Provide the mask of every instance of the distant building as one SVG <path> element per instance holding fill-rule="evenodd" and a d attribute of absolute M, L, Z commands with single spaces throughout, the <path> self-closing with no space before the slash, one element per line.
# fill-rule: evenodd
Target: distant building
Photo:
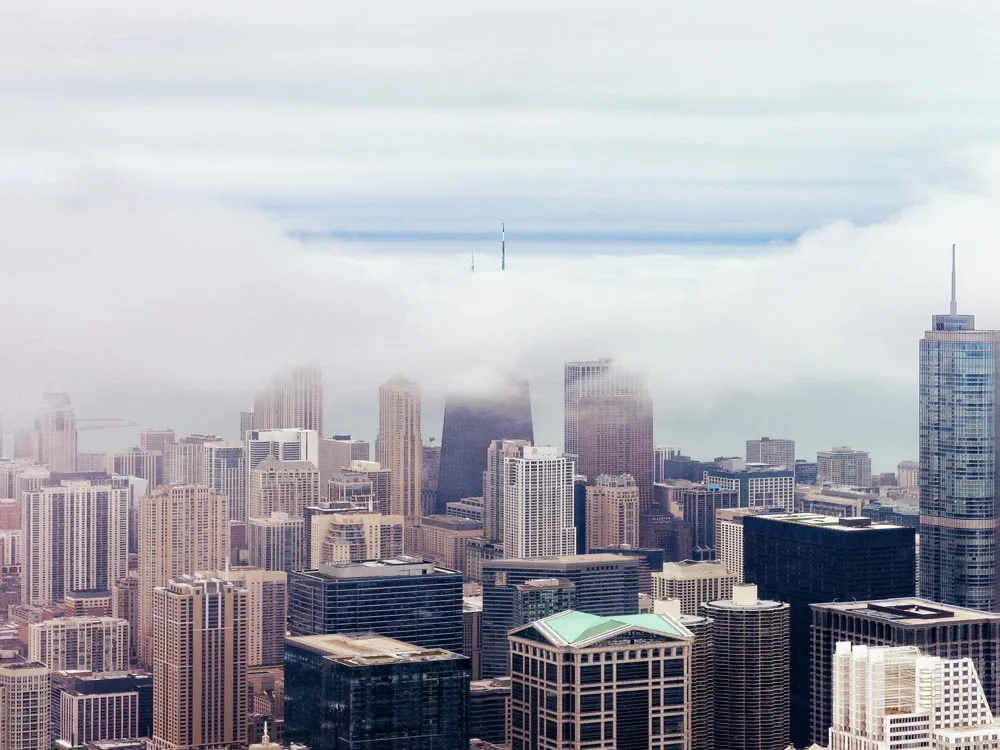
<path fill-rule="evenodd" d="M 437 493 L 440 469 L 441 455 L 441 445 L 436 443 L 435 438 L 430 438 L 429 442 L 423 445 L 422 456 L 423 461 L 421 471 L 422 478 L 421 497 L 422 515 L 432 515 L 437 507 Z"/>
<path fill-rule="evenodd" d="M 308 461 L 280 461 L 269 456 L 250 471 L 249 519 L 266 518 L 277 512 L 287 514 L 294 518 L 303 518 L 303 508 L 315 505 L 319 502 L 319 471 L 313 463 Z"/>
<path fill-rule="evenodd" d="M 448 502 L 446 508 L 446 516 L 462 518 L 484 524 L 484 506 L 483 497 L 468 497 L 455 502 Z"/>
<path fill-rule="evenodd" d="M 482 596 L 463 596 L 463 644 L 462 653 L 470 658 L 470 675 L 473 680 L 479 680 L 481 676 L 482 654 L 482 631 L 481 627 L 482 613 Z"/>
<path fill-rule="evenodd" d="M 393 558 L 404 553 L 404 522 L 403 517 L 365 511 L 343 512 L 313 514 L 310 518 L 310 525 L 306 532 L 310 538 L 311 556 L 300 569 L 315 569 L 322 563 L 331 563 Z"/>
<path fill-rule="evenodd" d="M 304 535 L 304 519 L 300 517 L 293 517 L 283 512 L 274 512 L 268 517 L 251 518 L 246 527 L 247 531 L 248 558 L 250 565 L 269 571 L 283 571 L 289 574 L 295 571 L 306 569 Z"/>
<path fill-rule="evenodd" d="M 202 483 L 205 472 L 204 464 L 205 458 L 204 444 L 220 442 L 222 438 L 216 435 L 196 433 L 183 438 L 173 443 L 167 444 L 164 459 L 164 478 L 165 484 L 172 485 L 195 485 Z"/>
<path fill-rule="evenodd" d="M 532 440 L 516 439 L 498 439 L 491 441 L 486 453 L 486 468 L 483 475 L 483 512 L 484 536 L 489 541 L 503 544 L 503 527 L 505 516 L 504 503 L 505 469 L 505 459 L 519 457 L 522 447 L 531 447 Z"/>
<path fill-rule="evenodd" d="M 794 511 L 794 498 L 795 478 L 793 470 L 777 469 L 764 465 L 747 463 L 744 468 L 735 470 L 717 469 L 706 471 L 703 480 L 705 484 L 718 486 L 739 492 L 739 507 L 759 508 L 768 507 L 777 507 L 789 512 Z"/>
<path fill-rule="evenodd" d="M 285 428 L 281 429 L 256 429 L 249 432 L 246 437 L 246 470 L 249 477 L 251 471 L 269 457 L 278 461 L 307 461 L 316 466 L 319 460 L 318 435 L 314 430 Z"/>
<path fill-rule="evenodd" d="M 327 494 L 330 504 L 351 503 L 364 506 L 369 510 L 388 515 L 400 515 L 392 512 L 391 494 L 392 488 L 391 472 L 375 461 L 354 460 L 344 469 L 334 474 L 328 483 Z"/>
<path fill-rule="evenodd" d="M 87 671 L 56 673 L 52 674 L 52 727 L 54 744 L 59 750 L 83 747 L 93 742 L 143 737 L 151 737 L 153 733 L 153 677 L 149 674 L 121 672 L 96 674 Z"/>
<path fill-rule="evenodd" d="M 662 571 L 653 573 L 653 600 L 668 600 L 675 599 L 680 602 L 680 614 L 697 616 L 703 603 L 731 598 L 734 584 L 739 584 L 738 577 L 719 561 L 706 561 L 702 562 L 689 560 L 676 563 L 665 563 Z"/>
<path fill-rule="evenodd" d="M 633 477 L 639 490 L 640 510 L 647 511 L 653 505 L 653 403 L 649 394 L 633 395 L 592 395 L 581 398 L 578 407 L 579 452 L 576 467 L 577 472 L 588 477 L 593 484 L 599 476 L 628 474 Z"/>
<path fill-rule="evenodd" d="M 482 539 L 482 523 L 452 516 L 433 515 L 422 518 L 420 525 L 406 529 L 407 537 L 406 549 L 409 554 L 419 556 L 442 567 L 459 571 L 464 574 L 467 569 L 468 547 L 469 539 Z"/>
<path fill-rule="evenodd" d="M 110 617 L 96 617 L 83 616 L 57 618 L 28 625 L 28 660 L 44 664 L 53 671 L 74 670 L 87 670 L 97 672 L 117 672 L 126 670 L 129 665 L 129 624 L 127 620 Z"/>
<path fill-rule="evenodd" d="M 37 459 L 53 472 L 76 472 L 77 446 L 77 430 L 75 413 L 68 394 L 64 393 L 45 393 L 42 398 L 35 424 L 35 429 L 38 436 L 38 444 Z"/>
<path fill-rule="evenodd" d="M 653 479 L 654 483 L 663 481 L 665 477 L 664 472 L 664 462 L 668 461 L 681 455 L 681 450 L 680 446 L 674 445 L 654 445 L 654 470 Z"/>
<path fill-rule="evenodd" d="M 324 394 L 321 367 L 314 365 L 293 368 L 275 377 L 263 388 L 255 394 L 253 412 L 255 429 L 260 430 L 291 428 L 315 431 L 319 435 L 323 434 Z"/>
<path fill-rule="evenodd" d="M 28 661 L 13 651 L 0 651 L 0 742 L 1 750 L 51 750 L 52 745 L 51 730 L 51 701 L 50 670 L 40 663 Z"/>
<path fill-rule="evenodd" d="M 794 440 L 763 437 L 759 439 L 751 439 L 746 441 L 746 450 L 745 457 L 747 463 L 758 463 L 780 468 L 794 470 L 796 461 L 795 454 L 795 444 Z"/>
<path fill-rule="evenodd" d="M 320 436 L 318 440 L 318 458 L 317 467 L 320 473 L 320 489 L 322 499 L 327 500 L 328 485 L 330 481 L 336 474 L 349 467 L 352 460 L 370 460 L 370 444 L 362 440 L 352 440 L 350 435 L 337 435 L 329 438 Z"/>
<path fill-rule="evenodd" d="M 396 376 L 379 387 L 379 415 L 378 464 L 391 472 L 391 514 L 403 516 L 407 524 L 416 524 L 423 514 L 421 489 L 423 446 L 421 435 L 421 398 L 419 386 L 401 376 Z"/>
<path fill-rule="evenodd" d="M 833 447 L 828 451 L 821 451 L 817 453 L 818 483 L 856 487 L 872 487 L 871 461 L 867 452 L 856 450 L 847 446 Z"/>
<path fill-rule="evenodd" d="M 140 435 L 140 450 L 155 451 L 159 451 L 162 455 L 166 455 L 167 446 L 176 442 L 176 432 L 172 429 L 154 428 L 150 428 L 143 431 Z"/>
<path fill-rule="evenodd" d="M 648 396 L 648 385 L 644 376 L 615 366 L 611 359 L 603 358 L 595 361 L 567 362 L 564 366 L 564 446 L 567 457 L 575 461 L 579 455 L 579 435 L 580 401 L 584 398 L 594 396 Z M 631 473 L 623 469 L 611 473 Z"/>
<path fill-rule="evenodd" d="M 615 476 L 603 475 L 597 477 L 595 485 L 587 487 L 586 509 L 587 515 L 587 549 L 624 545 L 638 546 L 639 536 L 639 490 L 633 477 L 627 474 Z"/>
<path fill-rule="evenodd" d="M 797 484 L 816 484 L 818 477 L 818 464 L 814 461 L 808 461 L 804 459 L 797 459 L 795 463 L 795 480 Z"/>
<path fill-rule="evenodd" d="M 903 460 L 897 466 L 897 482 L 900 487 L 915 489 L 919 487 L 919 476 L 920 464 L 919 460 Z"/>
<path fill-rule="evenodd" d="M 254 567 L 237 567 L 226 570 L 198 572 L 201 577 L 218 579 L 231 582 L 247 592 L 246 624 L 247 628 L 247 664 L 248 668 L 282 665 L 284 660 L 284 639 L 287 625 L 288 593 L 287 574 L 282 571 L 270 571 Z"/>
<path fill-rule="evenodd" d="M 716 559 L 728 568 L 736 577 L 738 583 L 744 583 L 743 564 L 743 521 L 746 516 L 762 513 L 765 509 L 734 508 L 716 511 L 716 532 L 717 554 Z"/>
<path fill-rule="evenodd" d="M 519 446 L 515 457 L 504 456 L 503 513 L 503 547 L 505 557 L 516 559 L 571 554 L 575 552 L 576 534 L 573 524 L 573 502 L 574 482 L 573 463 L 551 446 Z"/>
<path fill-rule="evenodd" d="M 246 469 L 246 448 L 244 442 L 223 442 L 206 442 L 202 447 L 203 454 L 201 465 L 202 474 L 198 482 L 228 496 L 230 520 L 245 522 L 249 519 L 248 494 L 248 483 Z"/>
<path fill-rule="evenodd" d="M 740 495 L 737 487 L 727 487 L 707 482 L 703 484 L 690 484 L 690 486 L 678 486 L 668 493 L 669 499 L 667 509 L 671 515 L 690 524 L 693 544 L 691 559 L 698 560 L 716 560 L 716 517 L 719 510 L 740 507 Z"/>
<path fill-rule="evenodd" d="M 694 482 L 701 482 L 706 471 L 710 471 L 719 468 L 716 461 L 699 461 L 683 455 L 678 455 L 662 462 L 661 477 L 661 482 L 671 479 L 681 479 Z"/>

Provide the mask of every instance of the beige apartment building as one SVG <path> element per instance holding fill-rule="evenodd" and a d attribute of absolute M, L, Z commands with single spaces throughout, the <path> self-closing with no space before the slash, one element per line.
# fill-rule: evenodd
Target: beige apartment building
<path fill-rule="evenodd" d="M 623 474 L 617 476 L 601 475 L 596 478 L 596 484 L 586 488 L 586 544 L 587 550 L 627 545 L 638 548 L 639 489 L 632 475 Z"/>
<path fill-rule="evenodd" d="M 130 648 L 129 624 L 127 620 L 111 617 L 74 616 L 53 619 L 30 624 L 28 628 L 28 660 L 45 664 L 51 671 L 86 670 L 97 672 L 115 672 L 127 670 L 129 666 Z"/>
<path fill-rule="evenodd" d="M 379 416 L 378 461 L 382 468 L 391 471 L 391 485 L 390 508 L 392 514 L 403 516 L 407 525 L 417 525 L 422 514 L 422 466 L 423 446 L 421 432 L 421 395 L 418 385 L 401 376 L 396 376 L 379 387 Z"/>
<path fill-rule="evenodd" d="M 652 573 L 653 600 L 663 600 L 676 599 L 680 601 L 682 615 L 698 615 L 700 604 L 718 600 L 728 599 L 732 596 L 733 586 L 739 582 L 737 577 L 721 562 L 717 561 L 687 561 L 664 564 L 663 571 Z"/>
<path fill-rule="evenodd" d="M 226 570 L 199 572 L 200 577 L 232 582 L 247 592 L 246 622 L 247 626 L 247 666 L 251 668 L 266 666 L 284 666 L 284 640 L 286 628 L 288 591 L 287 574 L 282 571 L 270 571 L 254 567 L 238 567 Z"/>
<path fill-rule="evenodd" d="M 482 538 L 483 524 L 456 516 L 432 515 L 423 517 L 419 526 L 407 528 L 407 553 L 431 561 L 440 566 L 466 574 L 468 565 L 468 540 Z"/>
<path fill-rule="evenodd" d="M 310 534 L 311 560 L 305 562 L 308 568 L 314 569 L 323 563 L 394 558 L 404 552 L 404 519 L 397 515 L 384 515 L 374 512 L 315 514 L 310 520 L 311 528 L 305 532 Z"/>
<path fill-rule="evenodd" d="M 51 701 L 50 670 L 42 664 L 25 660 L 14 651 L 0 651 L 0 750 L 51 750 Z"/>
<path fill-rule="evenodd" d="M 318 505 L 320 498 L 319 471 L 311 461 L 281 461 L 269 456 L 250 472 L 249 518 L 265 518 L 276 512 L 285 513 L 294 518 L 302 518 L 304 507 Z"/>

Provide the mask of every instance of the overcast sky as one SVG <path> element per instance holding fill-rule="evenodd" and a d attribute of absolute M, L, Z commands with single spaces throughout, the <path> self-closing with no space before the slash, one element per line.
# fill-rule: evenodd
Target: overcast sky
<path fill-rule="evenodd" d="M 877 467 L 887 469 L 916 451 L 916 342 L 934 312 L 947 311 L 948 247 L 960 243 L 960 309 L 978 314 L 981 326 L 1000 326 L 997 294 L 1000 113 L 1000 9 L 987 2 L 619 2 L 111 3 L 16 3 L 0 26 L 0 309 L 3 320 L 0 408 L 14 415 L 30 414 L 42 389 L 69 390 L 82 416 L 111 416 L 232 436 L 255 383 L 283 363 L 316 357 L 327 367 L 329 423 L 373 439 L 377 383 L 399 369 L 427 389 L 427 436 L 440 434 L 440 400 L 449 389 L 515 369 L 532 378 L 539 439 L 561 441 L 561 361 L 610 356 L 649 370 L 657 397 L 657 441 L 679 443 L 696 456 L 738 453 L 745 438 L 762 434 L 798 438 L 802 455 L 840 442 L 871 450 Z M 497 231 L 502 220 L 509 228 L 508 272 L 498 273 Z M 133 436 L 106 432 L 87 440 L 113 444 Z"/>

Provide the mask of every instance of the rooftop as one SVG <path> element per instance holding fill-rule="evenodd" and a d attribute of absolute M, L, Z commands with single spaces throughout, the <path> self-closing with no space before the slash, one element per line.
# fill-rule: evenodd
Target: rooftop
<path fill-rule="evenodd" d="M 832 610 L 851 613 L 856 616 L 892 621 L 904 625 L 924 625 L 978 621 L 986 620 L 1000 622 L 1000 615 L 931 601 L 917 597 L 906 597 L 894 599 L 883 600 L 819 603 L 809 605 L 815 609 Z"/>
<path fill-rule="evenodd" d="M 444 660 L 462 658 L 461 655 L 442 649 L 424 649 L 415 645 L 369 632 L 348 634 L 333 634 L 299 637 L 290 637 L 285 640 L 290 645 L 297 645 L 350 666 L 375 666 L 383 664 Z"/>
<path fill-rule="evenodd" d="M 693 637 L 692 633 L 674 619 L 662 614 L 647 614 L 614 616 L 600 616 L 573 610 L 568 610 L 531 623 L 538 629 L 547 635 L 554 644 L 561 645 L 585 646 L 589 641 L 609 636 L 617 632 L 637 628 L 668 636 L 684 638 Z"/>
<path fill-rule="evenodd" d="M 509 558 L 484 562 L 484 564 L 493 567 L 550 567 L 555 565 L 614 563 L 620 563 L 624 561 L 633 561 L 625 564 L 637 564 L 634 558 L 623 555 L 607 553 L 600 553 L 596 554 L 569 555 L 534 558 Z"/>
<path fill-rule="evenodd" d="M 892 524 L 875 522 L 867 517 L 842 517 L 830 516 L 812 513 L 778 513 L 759 516 L 769 520 L 847 531 L 869 530 L 876 529 L 897 529 L 906 527 Z"/>
<path fill-rule="evenodd" d="M 735 577 L 725 564 L 720 561 L 700 561 L 687 560 L 679 562 L 669 562 L 664 564 L 662 572 L 653 572 L 654 576 L 675 580 L 680 579 L 693 579 L 713 577 Z"/>
<path fill-rule="evenodd" d="M 403 555 L 392 558 L 375 560 L 322 563 L 314 570 L 303 571 L 303 575 L 321 578 L 348 578 L 371 577 L 409 576 L 440 574 L 455 574 L 455 571 L 439 567 L 432 562 L 425 561 L 421 558 Z"/>

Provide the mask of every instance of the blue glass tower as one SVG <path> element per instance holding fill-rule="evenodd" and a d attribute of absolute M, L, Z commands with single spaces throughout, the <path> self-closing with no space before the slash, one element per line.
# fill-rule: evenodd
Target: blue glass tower
<path fill-rule="evenodd" d="M 997 462 L 998 354 L 1000 350 L 1000 331 L 976 331 L 972 315 L 958 315 L 955 294 L 955 256 L 952 248 L 952 294 L 950 314 L 932 316 L 932 326 L 920 343 L 920 594 L 926 599 L 986 611 L 998 610 L 997 532 L 1000 521 L 997 510 Z"/>

